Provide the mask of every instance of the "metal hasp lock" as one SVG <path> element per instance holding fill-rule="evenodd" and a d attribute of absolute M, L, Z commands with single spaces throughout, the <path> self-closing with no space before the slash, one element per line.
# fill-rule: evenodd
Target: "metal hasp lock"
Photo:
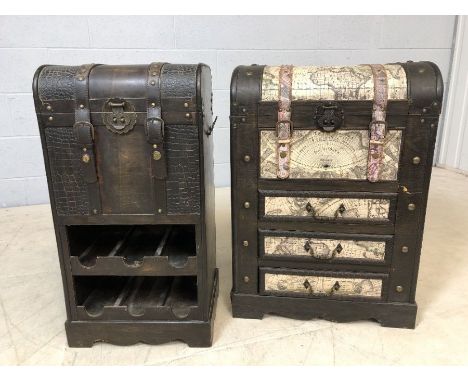
<path fill-rule="evenodd" d="M 114 133 L 120 134 L 124 134 L 128 132 L 133 128 L 136 123 L 137 117 L 133 105 L 127 101 L 123 99 L 117 98 L 112 98 L 107 101 L 104 105 L 103 110 L 103 122 L 110 131 Z"/>
<path fill-rule="evenodd" d="M 319 105 L 316 109 L 314 118 L 318 127 L 328 132 L 332 131 L 338 128 L 342 125 L 344 118 L 344 113 L 343 109 L 339 108 L 337 104 L 331 102 Z"/>

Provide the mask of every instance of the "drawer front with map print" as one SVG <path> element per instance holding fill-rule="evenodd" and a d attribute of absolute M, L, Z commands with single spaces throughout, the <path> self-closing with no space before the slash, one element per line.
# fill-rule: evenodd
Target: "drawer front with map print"
<path fill-rule="evenodd" d="M 280 231 L 260 231 L 260 255 L 266 258 L 290 260 L 342 263 L 366 263 L 378 265 L 386 263 L 392 247 L 392 236 L 388 235 L 382 236 L 366 235 L 325 234 L 321 233 Z"/>
<path fill-rule="evenodd" d="M 264 280 L 263 294 L 285 295 L 347 299 L 372 299 L 379 300 L 383 299 L 384 283 L 387 275 L 379 274 L 375 274 L 336 272 L 320 272 L 268 269 L 261 269 L 261 273 Z"/>
<path fill-rule="evenodd" d="M 326 221 L 374 221 L 387 222 L 392 220 L 391 211 L 391 199 L 387 197 L 379 197 L 376 195 L 372 198 L 319 197 L 285 196 L 270 196 L 266 195 L 264 199 L 264 217 L 310 218 L 311 220 Z"/>

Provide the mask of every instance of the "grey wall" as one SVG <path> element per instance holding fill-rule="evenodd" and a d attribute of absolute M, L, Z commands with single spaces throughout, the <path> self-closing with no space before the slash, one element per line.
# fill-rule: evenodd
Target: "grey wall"
<path fill-rule="evenodd" d="M 214 111 L 219 117 L 215 132 L 215 180 L 217 186 L 229 186 L 229 132 L 228 128 L 230 75 L 234 67 L 241 64 L 312 64 L 319 65 L 377 63 L 411 60 L 431 60 L 438 64 L 445 78 L 448 78 L 455 17 L 449 16 L 332 16 L 265 17 L 243 16 L 184 16 L 66 17 L 44 16 L 23 17 L 3 16 L 0 20 L 0 131 L 0 207 L 43 203 L 48 201 L 45 174 L 31 92 L 31 82 L 34 71 L 40 64 L 76 64 L 89 62 L 123 64 L 163 61 L 178 63 L 203 62 L 211 66 L 214 80 Z"/>

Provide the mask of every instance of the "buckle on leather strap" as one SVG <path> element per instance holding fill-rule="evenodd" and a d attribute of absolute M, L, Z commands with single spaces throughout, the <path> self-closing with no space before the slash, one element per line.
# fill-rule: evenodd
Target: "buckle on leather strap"
<path fill-rule="evenodd" d="M 75 123 L 73 127 L 77 141 L 82 144 L 92 144 L 94 140 L 94 127 L 90 122 L 84 121 L 79 121 Z"/>
<path fill-rule="evenodd" d="M 293 131 L 293 122 L 290 120 L 280 120 L 278 121 L 277 121 L 275 126 L 276 128 L 276 133 L 278 138 L 279 136 L 280 123 L 281 124 L 286 124 L 286 123 L 290 125 L 290 135 L 292 135 Z"/>
<path fill-rule="evenodd" d="M 150 143 L 158 143 L 163 141 L 164 137 L 165 124 L 163 118 L 154 117 L 152 118 L 148 118 L 147 121 L 146 125 L 147 129 L 147 138 Z"/>

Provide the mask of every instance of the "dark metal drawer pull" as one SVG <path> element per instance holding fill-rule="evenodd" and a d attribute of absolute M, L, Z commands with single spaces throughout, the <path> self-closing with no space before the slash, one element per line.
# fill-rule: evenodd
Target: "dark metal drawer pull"
<path fill-rule="evenodd" d="M 330 296 L 334 294 L 335 292 L 339 290 L 341 286 L 339 282 L 337 280 L 332 287 L 328 294 Z"/>
<path fill-rule="evenodd" d="M 319 220 L 333 220 L 342 217 L 343 213 L 346 212 L 346 208 L 344 204 L 342 202 L 336 211 L 334 215 L 334 217 L 321 216 L 317 215 L 316 211 L 310 202 L 307 202 L 306 207 L 305 205 L 306 210 L 314 219 Z"/>
<path fill-rule="evenodd" d="M 310 292 L 311 293 L 313 293 L 313 289 L 312 286 L 308 280 L 309 279 L 305 279 L 304 283 L 303 284 L 304 288 Z"/>
<path fill-rule="evenodd" d="M 317 243 L 315 251 L 312 243 L 308 239 L 304 245 L 304 250 L 312 256 L 317 259 L 326 260 L 330 260 L 332 259 L 344 249 L 339 242 L 332 252 L 329 247 L 322 243 Z"/>

